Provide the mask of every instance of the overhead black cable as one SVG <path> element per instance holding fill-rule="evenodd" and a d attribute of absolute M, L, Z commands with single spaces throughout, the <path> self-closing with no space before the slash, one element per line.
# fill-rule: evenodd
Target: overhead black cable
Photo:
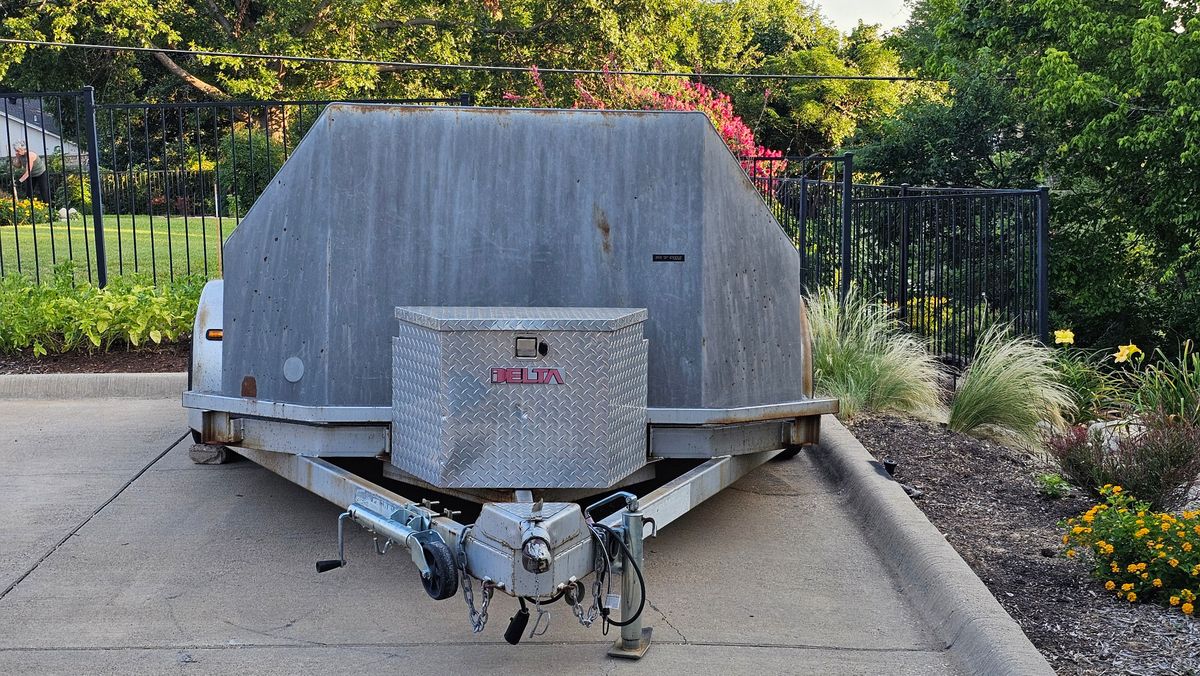
<path fill-rule="evenodd" d="M 454 64 L 318 57 L 209 51 L 60 42 L 17 39 L 0 39 L 0 44 L 13 44 L 65 48 L 97 49 L 219 58 L 233 58 L 350 65 L 385 66 L 398 69 L 509 72 L 528 72 L 532 66 L 521 66 Z M 538 67 L 538 73 L 585 75 L 616 75 L 703 78 L 733 78 L 775 80 L 848 80 L 871 81 L 941 81 L 945 80 L 907 76 L 793 74 L 763 73 L 718 73 L 666 71 L 608 70 Z"/>

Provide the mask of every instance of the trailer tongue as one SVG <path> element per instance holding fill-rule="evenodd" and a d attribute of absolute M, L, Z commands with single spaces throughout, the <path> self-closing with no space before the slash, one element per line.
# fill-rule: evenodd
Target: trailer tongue
<path fill-rule="evenodd" d="M 599 622 L 622 627 L 611 655 L 638 658 L 649 646 L 650 630 L 641 626 L 647 584 L 641 541 L 772 457 L 791 454 L 817 438 L 819 415 L 836 411 L 837 401 L 812 397 L 810 349 L 796 251 L 703 114 L 439 108 L 338 104 L 329 106 L 229 239 L 225 248 L 225 279 L 205 287 L 195 325 L 191 387 L 182 400 L 200 442 L 225 446 L 346 509 L 337 522 L 338 558 L 317 562 L 319 572 L 345 566 L 344 527 L 350 521 L 372 532 L 380 555 L 395 547 L 406 549 L 432 599 L 449 599 L 462 591 L 473 631 L 484 631 L 496 592 L 518 600 L 505 637 L 510 643 L 548 630 L 550 604 L 564 601 L 584 626 Z M 481 505 L 471 525 L 430 499 L 412 500 L 366 477 L 351 458 L 363 458 L 403 492 L 435 493 Z"/>

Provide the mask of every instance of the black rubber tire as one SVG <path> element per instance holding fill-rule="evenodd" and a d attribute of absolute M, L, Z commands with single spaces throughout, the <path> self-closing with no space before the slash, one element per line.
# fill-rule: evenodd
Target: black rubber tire
<path fill-rule="evenodd" d="M 799 445 L 791 445 L 774 457 L 775 461 L 783 461 L 791 459 L 795 457 L 803 450 L 803 446 Z"/>
<path fill-rule="evenodd" d="M 439 540 L 430 540 L 421 543 L 426 560 L 430 567 L 430 575 L 422 578 L 422 583 L 428 595 L 435 600 L 444 600 L 455 596 L 458 590 L 458 572 L 455 566 L 451 551 L 447 545 Z"/>

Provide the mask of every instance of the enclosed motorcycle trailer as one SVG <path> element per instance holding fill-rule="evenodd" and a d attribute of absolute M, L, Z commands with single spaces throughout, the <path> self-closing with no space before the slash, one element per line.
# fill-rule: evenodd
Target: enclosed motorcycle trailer
<path fill-rule="evenodd" d="M 344 566 L 344 526 L 351 521 L 373 533 L 377 551 L 406 548 L 432 599 L 451 599 L 461 587 L 474 632 L 483 631 L 490 602 L 498 591 L 521 604 L 504 637 L 514 644 L 526 633 L 530 603 L 539 615 L 529 633 L 543 631 L 547 605 L 562 599 L 585 627 L 597 621 L 622 627 L 610 654 L 638 658 L 649 646 L 650 630 L 640 625 L 646 590 L 642 541 L 766 461 L 817 441 L 820 415 L 836 411 L 837 401 L 813 396 L 811 352 L 797 251 L 706 117 L 701 113 L 502 109 L 336 104 L 329 105 L 224 245 L 224 276 L 204 288 L 195 323 L 190 386 L 183 398 L 197 442 L 226 447 L 345 509 L 337 521 L 338 559 L 317 562 L 318 572 Z M 468 525 L 430 499 L 412 500 L 384 485 L 413 495 L 433 492 L 479 505 L 479 517 Z M 377 481 L 366 478 L 362 463 L 381 471 Z M 606 592 L 620 572 L 620 594 Z"/>

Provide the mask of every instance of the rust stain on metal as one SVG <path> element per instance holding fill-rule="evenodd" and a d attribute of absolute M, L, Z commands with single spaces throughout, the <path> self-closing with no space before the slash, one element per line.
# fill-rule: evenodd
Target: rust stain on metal
<path fill-rule="evenodd" d="M 612 253 L 611 226 L 604 211 L 598 205 L 594 205 L 593 210 L 595 225 L 601 234 L 602 240 L 602 250 L 607 254 Z"/>
<path fill-rule="evenodd" d="M 210 309 L 208 305 L 202 303 L 199 307 L 197 315 L 197 322 L 200 327 L 205 329 L 209 327 L 209 316 Z"/>
<path fill-rule="evenodd" d="M 241 396 L 253 398 L 257 398 L 257 388 L 256 379 L 252 376 L 247 375 L 243 379 L 241 385 Z"/>

